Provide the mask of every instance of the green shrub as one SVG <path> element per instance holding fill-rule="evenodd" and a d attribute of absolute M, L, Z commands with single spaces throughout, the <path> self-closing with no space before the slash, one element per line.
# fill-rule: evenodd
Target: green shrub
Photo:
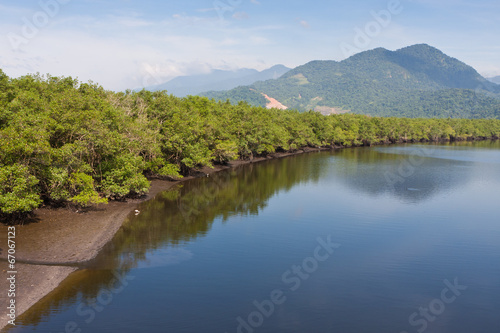
<path fill-rule="evenodd" d="M 27 167 L 20 164 L 15 164 L 8 166 L 0 166 L 0 211 L 5 214 L 20 213 L 30 212 L 39 206 L 42 202 L 39 191 L 37 187 L 38 181 L 35 176 L 31 175 Z"/>

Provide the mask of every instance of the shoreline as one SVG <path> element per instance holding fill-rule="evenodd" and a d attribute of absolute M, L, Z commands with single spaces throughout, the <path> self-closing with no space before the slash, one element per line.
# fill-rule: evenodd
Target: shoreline
<path fill-rule="evenodd" d="M 100 251 L 112 238 L 140 203 L 153 199 L 158 194 L 186 181 L 241 166 L 305 153 L 334 150 L 336 148 L 305 148 L 292 152 L 275 153 L 264 157 L 257 157 L 250 160 L 237 160 L 224 165 L 217 165 L 213 168 L 205 167 L 196 171 L 194 175 L 185 177 L 179 180 L 173 181 L 155 179 L 151 181 L 151 186 L 147 195 L 139 199 L 130 199 L 124 202 L 114 201 L 98 206 L 94 209 L 83 212 L 74 211 L 67 208 L 54 208 L 46 207 L 35 210 L 35 221 L 25 225 L 16 225 L 16 265 L 18 272 L 16 287 L 19 292 L 16 296 L 16 318 L 20 316 L 55 289 L 74 272 L 78 270 L 80 265 L 95 258 Z M 1 306 L 0 311 L 0 331 L 8 331 L 7 306 Z M 0 224 L 0 249 L 6 249 L 7 231 L 8 226 Z M 5 275 L 7 271 L 7 251 L 0 251 L 0 268 Z M 7 279 L 0 279 L 0 290 L 8 290 Z M 9 300 L 6 293 L 0 296 L 1 303 L 7 305 Z"/>
<path fill-rule="evenodd" d="M 186 181 L 207 176 L 211 174 L 245 165 L 306 153 L 333 150 L 329 148 L 304 148 L 294 152 L 277 153 L 264 157 L 258 157 L 251 160 L 239 160 L 231 162 L 227 165 L 218 165 L 213 168 L 205 167 L 196 170 L 193 175 L 174 181 L 167 180 L 153 179 L 148 194 L 138 199 L 129 199 L 125 201 L 111 201 L 106 204 L 101 204 L 93 209 L 81 212 L 66 208 L 57 208 L 45 207 L 35 210 L 35 221 L 24 225 L 15 225 L 17 235 L 16 246 L 16 263 L 25 264 L 55 266 L 53 265 L 70 266 L 78 266 L 95 258 L 99 252 L 111 239 L 139 204 L 152 199 L 158 194 Z M 3 242 L 7 237 L 7 225 L 0 225 L 0 236 Z M 6 264 L 7 253 L 0 251 L 0 263 Z"/>
<path fill-rule="evenodd" d="M 279 152 L 263 157 L 257 157 L 250 160 L 237 160 L 224 165 L 217 165 L 213 168 L 205 167 L 195 171 L 193 175 L 175 181 L 159 180 L 152 180 L 148 195 L 138 199 L 132 199 L 122 202 L 113 201 L 85 212 L 76 212 L 66 208 L 42 208 L 35 211 L 36 221 L 26 225 L 16 225 L 17 246 L 16 259 L 20 271 L 16 289 L 24 291 L 16 297 L 17 310 L 16 317 L 20 316 L 35 304 L 55 289 L 72 273 L 79 269 L 79 265 L 96 257 L 99 252 L 114 236 L 123 224 L 134 211 L 138 204 L 152 199 L 158 194 L 188 180 L 206 176 L 221 171 L 236 168 L 240 166 L 312 152 L 331 151 L 353 147 L 331 147 L 311 148 L 307 147 L 293 152 Z M 7 225 L 0 225 L 0 267 L 4 274 L 7 270 L 7 253 L 1 249 L 6 249 Z M 4 332 L 8 323 L 7 311 L 6 306 L 0 309 L 0 330 Z M 0 290 L 8 290 L 7 280 L 3 278 L 0 282 Z M 382 142 L 369 146 L 384 145 L 413 142 Z M 474 141 L 489 140 L 495 140 L 499 138 L 480 138 Z M 0 296 L 0 300 L 8 300 L 6 295 Z M 443 140 L 434 143 L 450 142 L 450 140 Z"/>

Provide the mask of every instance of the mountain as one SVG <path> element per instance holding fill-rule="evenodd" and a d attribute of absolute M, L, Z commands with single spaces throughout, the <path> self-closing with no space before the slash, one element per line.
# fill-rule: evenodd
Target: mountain
<path fill-rule="evenodd" d="M 175 96 L 182 97 L 189 95 L 195 95 L 208 90 L 227 90 L 244 85 L 250 85 L 258 81 L 263 81 L 271 79 L 277 79 L 291 69 L 281 65 L 276 65 L 260 72 L 254 69 L 240 69 L 235 71 L 215 70 L 208 74 L 177 77 L 165 83 L 158 85 L 145 88 L 147 90 L 153 91 L 166 90 Z"/>
<path fill-rule="evenodd" d="M 238 97 L 257 105 L 264 106 L 268 103 L 264 94 L 280 102 L 287 107 L 304 111 L 312 109 L 324 113 L 337 113 L 348 112 L 366 114 L 377 116 L 438 117 L 485 118 L 491 117 L 500 118 L 500 86 L 485 79 L 476 70 L 462 62 L 445 54 L 439 50 L 426 44 L 418 44 L 394 51 L 379 48 L 357 54 L 343 61 L 313 61 L 289 71 L 279 78 L 256 83 L 250 86 L 224 92 L 207 92 L 202 95 L 217 99 L 236 101 Z"/>
<path fill-rule="evenodd" d="M 494 76 L 496 77 L 486 78 L 490 81 L 497 84 L 500 84 L 500 76 Z"/>

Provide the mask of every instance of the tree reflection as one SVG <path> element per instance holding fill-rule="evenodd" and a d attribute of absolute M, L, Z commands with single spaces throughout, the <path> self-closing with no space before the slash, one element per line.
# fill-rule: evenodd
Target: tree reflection
<path fill-rule="evenodd" d="M 77 303 L 89 304 L 98 297 L 100 292 L 112 283 L 117 273 L 125 274 L 148 260 L 148 254 L 166 247 L 174 247 L 207 234 L 216 218 L 225 221 L 234 215 L 256 215 L 267 206 L 268 200 L 281 191 L 288 191 L 298 184 L 319 181 L 327 170 L 328 163 L 327 154 L 312 153 L 304 155 L 292 156 L 284 159 L 267 161 L 262 163 L 246 165 L 233 169 L 213 174 L 208 177 L 187 181 L 172 189 L 159 194 L 153 199 L 143 203 L 138 208 L 140 215 L 131 215 L 114 237 L 94 260 L 83 265 L 81 270 L 73 274 L 56 289 L 33 308 L 18 319 L 19 325 L 38 325 L 56 309 L 64 308 L 65 305 Z M 75 314 L 75 319 L 84 320 Z"/>

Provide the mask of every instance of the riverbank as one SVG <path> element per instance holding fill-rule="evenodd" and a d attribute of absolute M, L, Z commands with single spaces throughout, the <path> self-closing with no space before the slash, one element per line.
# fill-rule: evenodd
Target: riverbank
<path fill-rule="evenodd" d="M 329 147 L 327 148 L 306 148 L 293 152 L 279 153 L 243 161 L 235 161 L 225 166 L 217 166 L 213 168 L 204 168 L 195 172 L 190 176 L 178 181 L 153 180 L 149 193 L 145 198 L 122 202 L 111 202 L 86 212 L 78 212 L 68 209 L 59 209 L 43 208 L 36 211 L 35 221 L 29 224 L 16 226 L 16 257 L 18 264 L 17 299 L 17 317 L 23 313 L 53 290 L 83 263 L 92 259 L 96 256 L 105 244 L 109 242 L 131 214 L 133 214 L 139 203 L 152 199 L 159 193 L 175 186 L 185 181 L 198 177 L 203 177 L 219 171 L 237 167 L 243 165 L 305 153 L 336 149 L 341 147 Z M 7 226 L 0 226 L 0 259 L 0 267 L 5 275 L 7 271 L 6 252 Z M 0 328 L 7 326 L 6 306 L 1 306 L 0 311 Z M 8 290 L 7 279 L 0 279 L 0 290 Z M 7 304 L 7 298 L 6 293 L 2 293 L 0 297 L 2 304 Z"/>
<path fill-rule="evenodd" d="M 94 258 L 105 244 L 109 242 L 127 219 L 129 215 L 133 214 L 139 203 L 152 199 L 159 193 L 169 189 L 187 180 L 199 177 L 204 177 L 213 173 L 247 164 L 255 163 L 310 152 L 328 150 L 324 148 L 305 148 L 294 152 L 279 153 L 244 161 L 240 160 L 231 162 L 227 165 L 197 170 L 193 175 L 177 181 L 153 180 L 148 195 L 140 199 L 129 200 L 125 202 L 114 201 L 105 205 L 101 205 L 92 210 L 80 212 L 69 209 L 42 208 L 37 210 L 33 222 L 28 224 L 15 226 L 16 230 L 16 258 L 17 276 L 16 287 L 18 291 L 16 298 L 17 309 L 16 316 L 19 316 L 52 291 L 73 272 L 78 269 L 79 265 Z M 7 271 L 7 226 L 0 225 L 0 268 L 4 275 Z M 7 306 L 1 306 L 0 311 L 0 330 L 8 325 Z M 9 289 L 7 279 L 0 279 L 0 290 L 4 291 Z M 6 293 L 2 292 L 0 299 L 2 304 L 7 304 L 9 300 Z"/>

